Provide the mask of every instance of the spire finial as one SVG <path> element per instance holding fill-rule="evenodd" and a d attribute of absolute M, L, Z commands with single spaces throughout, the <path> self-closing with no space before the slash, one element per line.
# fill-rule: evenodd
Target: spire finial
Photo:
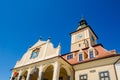
<path fill-rule="evenodd" d="M 39 39 L 42 40 L 42 36 L 41 35 Z"/>
<path fill-rule="evenodd" d="M 87 26 L 88 25 L 87 22 L 88 21 L 86 21 L 84 16 L 82 16 L 82 17 L 78 25 L 78 26 L 77 30 Z"/>
<path fill-rule="evenodd" d="M 48 42 L 50 42 L 51 37 L 48 37 Z"/>
<path fill-rule="evenodd" d="M 87 23 L 84 16 L 83 15 L 79 23 L 80 26 L 85 25 L 87 25 Z"/>
<path fill-rule="evenodd" d="M 59 41 L 58 47 L 59 46 L 61 45 Z"/>
<path fill-rule="evenodd" d="M 82 14 L 81 20 L 85 20 L 85 18 Z"/>
<path fill-rule="evenodd" d="M 51 39 L 51 37 L 48 37 L 48 39 Z"/>

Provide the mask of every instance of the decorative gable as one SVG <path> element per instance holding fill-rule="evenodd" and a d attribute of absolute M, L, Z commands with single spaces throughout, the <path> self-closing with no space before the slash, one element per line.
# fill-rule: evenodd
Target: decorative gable
<path fill-rule="evenodd" d="M 18 67 L 33 63 L 47 59 L 61 55 L 60 54 L 60 46 L 59 44 L 57 48 L 54 48 L 53 44 L 51 43 L 49 39 L 46 41 L 42 41 L 40 40 L 36 43 L 30 48 L 28 49 L 26 53 L 25 53 L 21 59 L 22 60 L 17 61 L 16 66 L 15 64 L 15 68 Z"/>

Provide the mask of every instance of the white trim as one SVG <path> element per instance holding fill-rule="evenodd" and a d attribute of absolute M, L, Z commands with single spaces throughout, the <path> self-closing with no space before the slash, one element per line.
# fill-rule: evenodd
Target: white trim
<path fill-rule="evenodd" d="M 43 54 L 42 59 L 44 59 L 47 51 L 47 49 L 49 42 L 47 42 L 45 46 Z"/>
<path fill-rule="evenodd" d="M 42 76 L 43 69 L 43 65 L 40 65 L 38 69 L 39 69 L 38 76 L 37 80 L 41 80 Z"/>

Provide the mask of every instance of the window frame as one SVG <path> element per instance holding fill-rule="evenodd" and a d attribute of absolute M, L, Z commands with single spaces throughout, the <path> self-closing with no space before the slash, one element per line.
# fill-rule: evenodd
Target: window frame
<path fill-rule="evenodd" d="M 95 51 L 91 50 L 89 52 L 89 58 L 91 59 L 95 57 L 94 52 Z M 91 55 L 91 51 L 92 53 L 92 58 Z"/>
<path fill-rule="evenodd" d="M 101 71 L 103 72 L 99 72 L 99 80 L 102 80 L 103 77 L 105 79 L 107 76 L 108 80 L 110 80 L 110 75 L 109 71 Z M 108 76 L 105 75 L 106 72 Z M 103 73 L 103 76 L 100 75 Z"/>
<path fill-rule="evenodd" d="M 67 55 L 67 60 L 73 59 L 74 57 L 74 55 L 72 54 L 68 54 L 70 55 Z M 72 56 L 73 57 L 70 57 L 68 56 Z"/>
<path fill-rule="evenodd" d="M 83 75 L 79 75 L 79 80 L 84 80 L 88 80 L 88 75 L 86 74 L 81 74 Z M 85 79 L 84 79 L 85 76 L 87 78 Z M 82 77 L 84 78 L 83 79 L 80 78 Z"/>
<path fill-rule="evenodd" d="M 78 61 L 80 62 L 84 60 L 84 56 L 83 58 L 84 54 L 80 53 L 78 55 Z M 80 60 L 80 55 L 82 55 L 82 60 Z"/>

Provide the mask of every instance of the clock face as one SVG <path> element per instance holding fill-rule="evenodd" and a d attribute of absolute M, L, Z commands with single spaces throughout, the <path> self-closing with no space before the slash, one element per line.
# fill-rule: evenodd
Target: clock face
<path fill-rule="evenodd" d="M 30 58 L 36 58 L 38 56 L 39 52 L 39 48 L 35 48 L 37 49 L 33 50 Z"/>
<path fill-rule="evenodd" d="M 77 35 L 77 39 L 81 39 L 82 38 L 82 34 L 78 34 L 80 35 Z"/>

